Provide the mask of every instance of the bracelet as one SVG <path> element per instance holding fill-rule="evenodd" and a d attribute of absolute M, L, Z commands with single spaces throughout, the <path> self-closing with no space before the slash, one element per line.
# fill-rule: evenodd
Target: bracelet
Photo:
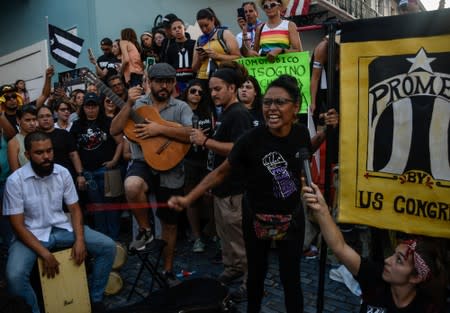
<path fill-rule="evenodd" d="M 313 68 L 315 68 L 319 69 L 323 67 L 321 63 L 317 61 L 314 61 L 313 64 Z"/>
<path fill-rule="evenodd" d="M 202 145 L 202 147 L 205 147 L 206 143 L 209 139 L 209 137 L 206 137 Z"/>

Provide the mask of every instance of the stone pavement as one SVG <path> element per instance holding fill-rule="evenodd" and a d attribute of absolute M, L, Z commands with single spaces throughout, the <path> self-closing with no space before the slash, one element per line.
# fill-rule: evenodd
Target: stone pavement
<path fill-rule="evenodd" d="M 182 270 L 194 273 L 189 277 L 216 277 L 222 272 L 223 266 L 220 264 L 215 264 L 211 262 L 214 257 L 216 251 L 214 242 L 209 242 L 205 253 L 195 253 L 191 252 L 192 243 L 187 240 L 179 240 L 176 253 L 176 261 L 174 272 L 179 274 Z M 151 280 L 149 273 L 146 269 L 138 283 L 137 290 L 132 296 L 129 302 L 126 301 L 139 268 L 140 264 L 139 260 L 137 256 L 129 256 L 127 262 L 119 271 L 123 281 L 123 289 L 115 295 L 105 297 L 105 303 L 109 309 L 127 306 L 142 300 L 142 296 L 147 296 Z M 324 312 L 328 313 L 335 312 L 344 313 L 359 312 L 359 297 L 354 296 L 344 285 L 328 279 L 328 272 L 331 266 L 327 266 L 327 274 L 325 285 Z M 273 251 L 270 256 L 270 261 L 269 272 L 266 279 L 266 295 L 263 301 L 262 313 L 270 313 L 285 312 L 284 303 L 284 294 L 279 280 L 278 265 L 276 254 Z M 305 307 L 304 311 L 308 313 L 316 312 L 317 291 L 319 262 L 318 259 L 309 260 L 302 258 L 301 266 L 302 270 L 302 283 Z M 238 312 L 246 312 L 246 303 L 244 302 L 237 305 Z M 230 286 L 231 291 L 239 287 L 239 282 Z"/>

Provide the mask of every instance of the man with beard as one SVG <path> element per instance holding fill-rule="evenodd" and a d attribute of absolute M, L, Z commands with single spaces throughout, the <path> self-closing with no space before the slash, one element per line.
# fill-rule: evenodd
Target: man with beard
<path fill-rule="evenodd" d="M 42 106 L 37 111 L 38 129 L 46 133 L 52 141 L 52 145 L 56 148 L 54 151 L 54 162 L 68 169 L 71 174 L 75 179 L 77 187 L 81 190 L 84 190 L 86 186 L 86 181 L 83 173 L 83 169 L 74 138 L 66 130 L 54 128 L 53 112 L 49 106 Z"/>
<path fill-rule="evenodd" d="M 146 139 L 156 136 L 163 136 L 173 141 L 189 143 L 189 133 L 191 129 L 192 117 L 192 111 L 187 103 L 176 99 L 171 96 L 176 84 L 176 70 L 167 63 L 158 63 L 148 69 L 148 86 L 151 93 L 142 96 L 142 87 L 134 87 L 129 89 L 127 102 L 112 122 L 110 131 L 113 136 L 120 134 L 124 129 L 126 123 L 132 111 L 146 105 L 154 107 L 164 120 L 175 122 L 184 127 L 172 127 L 153 121 L 149 121 L 135 125 L 135 131 L 137 138 Z M 184 169 L 181 163 L 167 171 L 159 172 L 149 166 L 144 159 L 144 153 L 139 145 L 130 141 L 132 156 L 132 160 L 125 179 L 125 191 L 128 202 L 134 204 L 147 204 L 148 193 L 151 192 L 155 194 L 158 203 L 165 203 L 173 195 L 179 195 L 183 194 L 184 178 Z M 178 212 L 165 208 L 158 208 L 156 214 L 160 219 L 162 227 L 162 239 L 167 242 L 164 253 L 164 274 L 169 284 L 175 283 L 176 279 L 172 271 L 177 232 Z M 152 241 L 153 237 L 148 217 L 149 217 L 148 209 L 136 208 L 131 209 L 140 228 L 138 235 L 128 248 L 132 250 L 143 250 Z"/>
<path fill-rule="evenodd" d="M 30 162 L 14 172 L 8 179 L 6 185 L 3 206 L 3 214 L 9 216 L 15 237 L 10 246 L 6 272 L 8 288 L 11 294 L 23 297 L 32 308 L 32 313 L 39 313 L 39 307 L 36 297 L 29 280 L 31 271 L 38 256 L 44 260 L 44 275 L 51 278 L 59 274 L 59 263 L 50 251 L 54 248 L 72 247 L 72 257 L 78 265 L 82 264 L 86 257 L 87 253 L 94 258 L 90 283 L 90 294 L 93 311 L 97 312 L 103 309 L 102 299 L 115 256 L 116 248 L 113 240 L 83 225 L 82 214 L 78 201 L 78 197 L 71 176 L 67 169 L 53 162 L 53 148 L 52 143 L 48 135 L 42 132 L 32 132 L 25 137 L 25 150 Z M 62 208 L 63 200 L 71 214 L 71 219 L 67 217 Z"/>
<path fill-rule="evenodd" d="M 224 62 L 219 69 L 212 76 L 209 81 L 209 88 L 211 92 L 211 97 L 215 105 L 223 108 L 223 112 L 219 117 L 211 139 L 198 129 L 193 129 L 191 135 L 191 142 L 209 150 L 208 159 L 208 170 L 214 170 L 225 160 L 239 137 L 252 127 L 252 118 L 248 110 L 237 98 L 238 90 L 247 79 L 248 74 L 244 67 L 235 62 Z M 221 240 L 224 270 L 217 279 L 225 284 L 229 284 L 247 273 L 247 263 L 242 230 L 242 202 L 244 190 L 244 180 L 242 176 L 243 168 L 234 170 L 222 183 L 214 187 L 212 191 L 214 198 L 214 215 L 217 233 Z"/>

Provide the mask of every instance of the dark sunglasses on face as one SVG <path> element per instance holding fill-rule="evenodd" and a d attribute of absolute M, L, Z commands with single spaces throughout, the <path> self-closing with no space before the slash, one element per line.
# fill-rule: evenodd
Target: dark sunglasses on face
<path fill-rule="evenodd" d="M 17 99 L 17 95 L 13 94 L 14 95 L 5 95 L 4 97 L 6 101 L 8 101 L 12 99 Z"/>
<path fill-rule="evenodd" d="M 192 95 L 199 94 L 197 95 L 201 96 L 203 95 L 203 91 L 199 89 L 193 88 L 192 87 L 189 91 L 190 94 Z"/>
<path fill-rule="evenodd" d="M 112 102 L 112 100 L 110 99 L 105 99 L 105 101 L 107 104 L 111 104 Z"/>
<path fill-rule="evenodd" d="M 288 103 L 292 103 L 293 101 L 292 99 L 282 98 L 264 98 L 263 101 L 263 106 L 269 108 L 273 104 L 277 107 L 281 107 Z"/>
<path fill-rule="evenodd" d="M 278 4 L 280 3 L 272 2 L 271 3 L 265 4 L 263 5 L 263 9 L 266 10 L 274 8 L 280 5 Z"/>

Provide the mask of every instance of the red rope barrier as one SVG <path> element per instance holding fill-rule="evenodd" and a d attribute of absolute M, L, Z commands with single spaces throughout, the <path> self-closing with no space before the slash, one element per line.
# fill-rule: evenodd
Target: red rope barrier
<path fill-rule="evenodd" d="M 162 208 L 169 208 L 168 203 L 147 202 L 145 203 L 91 203 L 86 205 L 87 211 L 90 212 L 116 211 L 121 210 L 139 209 Z"/>

